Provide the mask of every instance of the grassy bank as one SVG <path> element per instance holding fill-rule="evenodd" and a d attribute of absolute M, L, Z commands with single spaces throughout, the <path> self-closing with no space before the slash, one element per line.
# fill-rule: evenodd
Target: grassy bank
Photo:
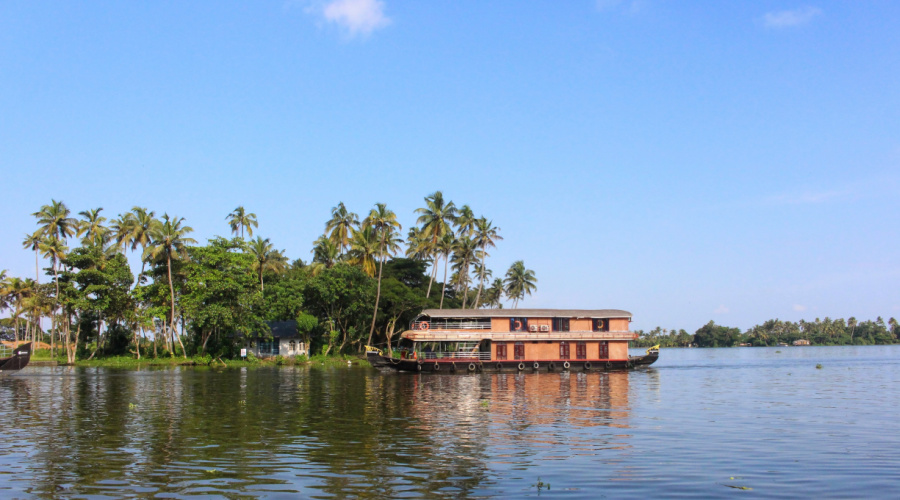
<path fill-rule="evenodd" d="M 208 356 L 196 356 L 185 359 L 181 356 L 171 357 L 142 357 L 138 360 L 132 356 L 113 356 L 96 358 L 89 360 L 76 360 L 75 366 L 94 367 L 133 368 L 151 366 L 204 366 L 224 368 L 274 366 L 340 367 L 361 366 L 370 366 L 366 360 L 350 355 L 316 355 L 309 358 L 305 356 L 291 357 L 277 356 L 273 358 L 260 359 L 252 357 L 238 360 L 215 358 Z M 55 361 L 61 365 L 65 365 L 67 361 L 64 353 L 52 358 L 48 349 L 34 351 L 31 360 L 40 362 Z"/>

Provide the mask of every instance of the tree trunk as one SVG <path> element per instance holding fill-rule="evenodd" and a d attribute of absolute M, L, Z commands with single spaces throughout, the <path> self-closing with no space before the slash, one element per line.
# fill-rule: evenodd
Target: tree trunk
<path fill-rule="evenodd" d="M 381 241 L 381 250 L 382 254 L 379 266 L 379 273 L 378 277 L 376 299 L 370 331 L 367 343 L 367 346 L 371 345 L 375 326 L 380 298 L 380 287 L 381 283 L 384 259 L 385 259 L 384 250 L 384 243 L 386 234 L 383 230 Z"/>
<path fill-rule="evenodd" d="M 52 317 L 51 318 L 51 332 L 50 336 L 51 344 L 51 360 L 55 359 L 55 334 L 59 327 L 59 322 L 57 316 L 57 312 L 59 308 L 59 287 L 57 267 L 57 260 L 54 256 L 53 267 L 55 286 L 56 293 L 55 298 L 55 304 Z"/>
<path fill-rule="evenodd" d="M 445 294 L 446 287 L 447 281 L 447 271 L 449 258 L 449 254 L 445 256 L 445 269 L 444 276 L 443 280 L 442 293 L 439 309 L 442 309 L 443 302 Z"/>
<path fill-rule="evenodd" d="M 482 249 L 481 270 L 479 280 L 479 286 L 475 301 L 474 308 L 478 310 L 481 306 L 480 300 L 483 288 L 484 282 L 485 258 L 485 248 L 483 245 Z"/>

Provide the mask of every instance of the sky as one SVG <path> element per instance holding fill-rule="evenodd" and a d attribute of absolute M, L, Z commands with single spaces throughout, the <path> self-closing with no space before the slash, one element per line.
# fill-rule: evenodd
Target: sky
<path fill-rule="evenodd" d="M 224 218 L 239 205 L 258 216 L 260 234 L 293 259 L 310 260 L 312 245 L 338 201 L 364 217 L 376 202 L 386 203 L 407 230 L 416 221 L 415 211 L 434 190 L 492 220 L 504 238 L 486 261 L 496 278 L 520 258 L 538 277 L 538 288 L 519 307 L 620 308 L 633 313 L 632 329 L 683 328 L 692 332 L 709 321 L 745 329 L 769 319 L 900 317 L 900 84 L 900 3 L 889 1 L 755 1 L 573 0 L 568 2 L 343 0 L 148 2 L 7 1 L 0 2 L 0 268 L 15 276 L 34 277 L 34 254 L 22 248 L 23 237 L 37 228 L 32 213 L 55 198 L 76 212 L 100 207 L 110 219 L 136 205 L 183 218 L 199 241 L 231 232 Z"/>

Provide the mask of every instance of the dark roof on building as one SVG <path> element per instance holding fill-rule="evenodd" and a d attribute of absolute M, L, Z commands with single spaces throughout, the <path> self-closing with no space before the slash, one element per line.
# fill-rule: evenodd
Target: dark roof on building
<path fill-rule="evenodd" d="M 632 314 L 627 311 L 615 309 L 600 309 L 596 310 L 574 309 L 425 309 L 420 315 L 436 318 L 487 318 L 528 317 L 532 318 L 545 317 L 578 318 L 631 318 Z"/>
<path fill-rule="evenodd" d="M 271 334 L 273 338 L 292 338 L 299 337 L 299 334 L 296 320 L 288 320 L 286 321 L 277 321 L 267 322 L 267 323 L 271 330 Z"/>

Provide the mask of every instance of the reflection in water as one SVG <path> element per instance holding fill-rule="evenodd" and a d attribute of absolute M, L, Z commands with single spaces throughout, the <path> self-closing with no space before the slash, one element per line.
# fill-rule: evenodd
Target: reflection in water
<path fill-rule="evenodd" d="M 665 358 L 649 369 L 630 372 L 461 375 L 380 374 L 368 369 L 267 368 L 224 370 L 189 368 L 128 370 L 34 367 L 0 378 L 0 416 L 5 436 L 0 442 L 0 498 L 163 496 L 177 498 L 209 493 L 227 497 L 435 497 L 440 498 L 537 496 L 538 478 L 553 485 L 551 496 L 587 498 L 733 497 L 735 485 L 754 489 L 737 493 L 769 497 L 857 497 L 862 490 L 869 496 L 899 498 L 900 436 L 895 410 L 900 404 L 900 346 L 860 348 L 746 349 L 667 349 Z"/>
<path fill-rule="evenodd" d="M 236 370 L 176 369 L 117 370 L 93 368 L 42 368 L 1 380 L 0 397 L 9 404 L 1 412 L 5 427 L 20 430 L 12 438 L 0 443 L 0 488 L 19 495 L 89 495 L 239 493 L 255 495 L 301 492 L 311 496 L 468 496 L 482 494 L 496 484 L 489 471 L 511 463 L 519 471 L 548 460 L 626 447 L 629 404 L 628 373 L 383 376 L 367 370 L 265 369 Z M 582 431 L 593 426 L 610 430 L 585 437 Z"/>

